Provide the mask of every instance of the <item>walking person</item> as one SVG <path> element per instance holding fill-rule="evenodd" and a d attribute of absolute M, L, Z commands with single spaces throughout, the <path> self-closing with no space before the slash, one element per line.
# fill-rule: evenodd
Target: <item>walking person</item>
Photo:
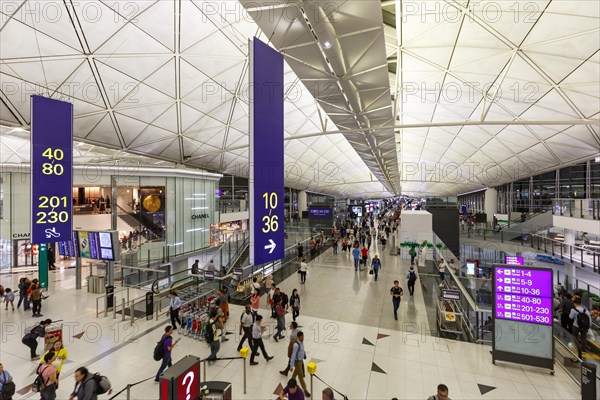
<path fill-rule="evenodd" d="M 8 310 L 9 303 L 11 305 L 12 311 L 15 311 L 14 303 L 14 299 L 15 297 L 14 292 L 12 292 L 11 288 L 6 288 L 5 291 L 4 301 L 6 305 L 5 306 L 5 310 Z"/>
<path fill-rule="evenodd" d="M 582 360 L 582 352 L 585 350 L 587 342 L 587 334 L 591 326 L 591 314 L 581 303 L 581 299 L 579 295 L 575 295 L 573 298 L 574 308 L 570 312 L 570 317 L 573 321 L 573 336 L 575 337 L 578 349 L 578 357 Z"/>
<path fill-rule="evenodd" d="M 255 318 L 250 305 L 246 305 L 244 311 L 240 317 L 240 322 L 239 335 L 243 334 L 242 338 L 239 343 L 237 349 L 238 353 L 242 348 L 244 343 L 247 338 L 249 347 L 252 348 L 252 327 L 254 323 Z"/>
<path fill-rule="evenodd" d="M 37 339 L 46 337 L 46 329 L 52 322 L 51 318 L 46 320 L 42 321 L 37 325 L 32 328 L 26 330 L 21 342 L 30 348 L 30 356 L 32 361 L 38 360 L 40 357 L 36 352 L 38 344 Z"/>
<path fill-rule="evenodd" d="M 290 371 L 293 371 L 292 378 L 293 380 L 297 377 L 305 393 L 306 398 L 311 396 L 306 387 L 306 384 L 304 380 L 305 373 L 304 366 L 304 359 L 306 359 L 306 355 L 303 342 L 304 338 L 303 332 L 299 330 L 298 334 L 297 339 L 293 346 L 292 354 L 290 360 Z"/>
<path fill-rule="evenodd" d="M 287 395 L 288 400 L 305 400 L 305 393 L 303 391 L 298 385 L 296 380 L 292 378 L 288 382 L 286 387 L 282 389 L 282 390 L 279 394 L 279 399 L 284 400 Z M 308 394 L 306 397 L 309 397 Z"/>
<path fill-rule="evenodd" d="M 300 259 L 304 258 L 303 257 L 304 248 L 302 244 L 300 243 L 298 243 L 297 248 L 297 257 Z"/>
<path fill-rule="evenodd" d="M 416 280 L 418 279 L 417 276 L 415 269 L 414 271 L 414 266 L 411 265 L 409 270 L 406 275 L 407 283 L 408 288 L 410 296 L 414 296 L 414 291 Z"/>
<path fill-rule="evenodd" d="M 277 343 L 279 339 L 283 339 L 285 337 L 281 334 L 285 329 L 285 317 L 286 311 L 284 308 L 283 304 L 283 300 L 281 297 L 276 305 L 277 327 L 277 330 L 273 338 Z"/>
<path fill-rule="evenodd" d="M 65 362 L 68 357 L 68 353 L 61 340 L 57 340 L 54 344 L 52 348 L 45 353 L 44 358 L 48 353 L 53 352 L 55 353 L 55 360 L 53 363 L 56 369 L 57 383 L 57 389 L 58 387 L 58 382 L 62 368 Z"/>
<path fill-rule="evenodd" d="M 172 326 L 167 326 L 161 340 L 163 348 L 163 358 L 160 366 L 155 378 L 155 382 L 160 382 L 160 376 L 168 366 L 170 368 L 172 365 L 172 357 L 171 353 L 173 348 L 177 345 L 179 339 L 173 343 L 172 333 L 173 335 L 174 327 Z"/>
<path fill-rule="evenodd" d="M 354 246 L 352 250 L 352 253 L 354 261 L 355 272 L 358 272 L 359 267 L 359 263 L 360 251 L 358 247 L 359 246 Z"/>
<path fill-rule="evenodd" d="M 41 400 L 56 400 L 56 389 L 58 384 L 57 373 L 56 369 L 53 364 L 56 358 L 56 354 L 52 351 L 49 352 L 47 352 L 43 358 L 42 364 L 39 365 L 36 371 L 37 374 L 41 375 L 42 379 L 44 383 L 44 388 L 40 392 Z"/>
<path fill-rule="evenodd" d="M 171 297 L 169 308 L 169 311 L 171 324 L 174 329 L 177 329 L 177 322 L 181 328 L 183 326 L 179 317 L 179 313 L 182 302 L 181 300 L 175 291 L 170 291 Z"/>
<path fill-rule="evenodd" d="M 253 366 L 258 364 L 258 362 L 255 362 L 254 359 L 258 352 L 259 347 L 267 362 L 273 358 L 273 356 L 268 356 L 264 344 L 262 337 L 262 333 L 266 331 L 266 327 L 262 324 L 263 318 L 261 315 L 257 315 L 255 322 L 252 329 L 252 333 L 253 345 L 250 360 L 250 365 Z"/>
<path fill-rule="evenodd" d="M 290 325 L 290 342 L 288 346 L 288 355 L 287 353 L 288 358 L 285 369 L 281 371 L 279 371 L 281 375 L 287 376 L 290 369 L 290 359 L 292 355 L 293 347 L 294 343 L 297 341 L 298 335 L 299 330 L 298 325 L 294 320 Z"/>
<path fill-rule="evenodd" d="M 412 246 L 410 250 L 409 249 L 410 260 L 410 264 L 413 265 L 415 264 L 415 259 L 417 255 L 417 253 L 415 247 L 416 246 Z"/>
<path fill-rule="evenodd" d="M 260 299 L 259 292 L 255 289 L 254 289 L 250 299 L 250 304 L 254 319 L 258 314 Z"/>
<path fill-rule="evenodd" d="M 308 267 L 305 259 L 303 258 L 302 257 L 300 264 L 300 270 L 299 268 L 300 278 L 301 284 L 305 284 Z"/>
<path fill-rule="evenodd" d="M 228 288 L 224 285 L 222 289 L 219 293 L 220 293 L 219 299 L 220 301 L 220 307 L 223 312 L 224 317 L 224 323 L 228 320 L 229 316 L 229 304 L 230 296 L 228 292 Z"/>
<path fill-rule="evenodd" d="M 363 246 L 361 250 L 362 264 L 363 265 L 366 267 L 368 258 L 368 249 L 363 243 Z"/>
<path fill-rule="evenodd" d="M 371 267 L 371 268 L 373 272 L 375 281 L 379 280 L 378 279 L 378 276 L 379 270 L 381 267 L 381 262 L 377 255 L 376 254 L 372 260 Z"/>
<path fill-rule="evenodd" d="M 333 254 L 336 255 L 338 254 L 338 240 L 336 236 L 334 235 L 332 239 L 332 242 Z"/>
<path fill-rule="evenodd" d="M 71 393 L 70 400 L 77 398 L 77 400 L 97 400 L 98 396 L 96 392 L 98 384 L 96 382 L 94 378 L 94 374 L 90 373 L 86 367 L 80 367 L 75 370 L 74 376 L 76 384 L 73 392 Z M 110 390 L 106 393 L 111 394 L 112 390 Z"/>
<path fill-rule="evenodd" d="M 390 289 L 390 293 L 392 297 L 393 303 L 393 308 L 395 320 L 398 320 L 397 312 L 400 305 L 401 299 L 403 295 L 403 289 L 399 286 L 399 282 L 400 281 L 396 280 L 394 282 L 394 286 Z"/>
<path fill-rule="evenodd" d="M 271 318 L 277 318 L 276 313 L 276 306 L 278 303 L 281 297 L 281 293 L 274 283 L 270 293 L 270 302 L 271 314 Z"/>
<path fill-rule="evenodd" d="M 217 314 L 217 309 L 211 311 L 209 321 L 206 327 L 205 335 L 205 339 L 206 343 L 210 345 L 210 354 L 207 359 L 210 366 L 216 362 L 218 352 L 220 349 L 220 340 L 219 338 L 221 334 L 220 321 Z"/>
<path fill-rule="evenodd" d="M 291 295 L 290 299 L 290 303 L 292 310 L 292 315 L 293 321 L 296 321 L 296 319 L 299 315 L 300 305 L 300 297 L 297 289 L 293 289 L 292 295 Z"/>
<path fill-rule="evenodd" d="M 4 370 L 2 362 L 0 365 L 0 397 L 4 400 L 12 400 L 12 396 L 14 395 L 16 387 L 14 381 L 13 383 L 13 378 L 8 371 Z"/>
<path fill-rule="evenodd" d="M 570 318 L 571 310 L 575 307 L 572 299 L 572 295 L 569 293 L 563 293 L 562 300 L 560 304 L 557 308 L 561 308 L 561 324 L 562 328 L 566 330 L 570 333 L 572 333 L 573 323 L 573 319 Z"/>

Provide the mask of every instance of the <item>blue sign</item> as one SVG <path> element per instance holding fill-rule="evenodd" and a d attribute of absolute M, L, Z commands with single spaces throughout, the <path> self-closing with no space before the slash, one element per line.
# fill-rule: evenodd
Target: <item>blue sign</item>
<path fill-rule="evenodd" d="M 73 154 L 73 105 L 69 103 L 34 95 L 31 99 L 31 211 L 31 242 L 37 244 L 70 240 L 72 229 L 72 184 L 73 176 L 72 172 Z"/>
<path fill-rule="evenodd" d="M 309 218 L 331 218 L 331 210 L 330 208 L 320 207 L 310 207 L 309 210 Z"/>
<path fill-rule="evenodd" d="M 257 265 L 284 258 L 284 139 L 284 105 L 283 70 L 283 55 L 259 40 L 255 38 L 249 43 L 250 53 L 250 86 L 251 90 L 250 109 L 250 263 Z"/>

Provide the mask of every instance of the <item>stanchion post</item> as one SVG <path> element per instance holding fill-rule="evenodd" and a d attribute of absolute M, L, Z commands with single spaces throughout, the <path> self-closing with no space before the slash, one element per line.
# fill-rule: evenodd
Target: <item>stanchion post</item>
<path fill-rule="evenodd" d="M 122 321 L 126 320 L 125 319 L 125 311 L 126 307 L 125 304 L 125 300 L 123 297 L 122 302 Z"/>
<path fill-rule="evenodd" d="M 131 385 L 127 385 L 127 393 L 126 391 L 127 400 L 130 400 L 130 393 Z"/>
<path fill-rule="evenodd" d="M 131 302 L 130 309 L 131 323 L 129 324 L 133 325 L 134 321 L 134 306 L 135 302 Z"/>
<path fill-rule="evenodd" d="M 317 368 L 317 364 L 312 361 L 307 364 L 307 370 L 310 375 L 310 390 L 311 394 L 314 393 L 313 382 L 313 375 L 316 374 Z"/>
<path fill-rule="evenodd" d="M 206 377 L 207 363 L 205 358 L 203 361 L 203 367 L 204 365 L 203 372 L 203 382 L 206 382 Z"/>
<path fill-rule="evenodd" d="M 240 350 L 240 355 L 243 359 L 243 390 L 245 395 L 247 391 L 247 381 L 246 370 L 247 358 L 249 354 L 249 348 L 245 347 Z"/>
<path fill-rule="evenodd" d="M 115 299 L 113 299 L 113 319 L 116 319 L 116 312 L 117 308 Z"/>

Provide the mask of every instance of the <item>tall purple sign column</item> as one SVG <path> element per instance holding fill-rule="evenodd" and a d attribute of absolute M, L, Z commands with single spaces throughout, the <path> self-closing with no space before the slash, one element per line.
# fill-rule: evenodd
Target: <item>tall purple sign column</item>
<path fill-rule="evenodd" d="M 73 154 L 73 104 L 39 96 L 32 96 L 31 102 L 31 242 L 35 245 L 70 240 L 72 231 L 72 184 L 73 176 L 72 172 Z M 48 264 L 40 256 L 39 269 L 39 277 L 42 287 L 47 287 Z"/>
<path fill-rule="evenodd" d="M 284 180 L 283 176 L 284 166 L 284 105 L 283 76 L 283 55 L 259 40 L 255 38 L 249 42 L 250 56 L 250 158 L 249 192 L 250 196 L 250 263 L 257 265 L 282 259 L 284 255 Z"/>

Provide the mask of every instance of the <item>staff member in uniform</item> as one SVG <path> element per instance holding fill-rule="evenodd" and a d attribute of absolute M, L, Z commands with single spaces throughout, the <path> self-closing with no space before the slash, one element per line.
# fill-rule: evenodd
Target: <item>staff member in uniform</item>
<path fill-rule="evenodd" d="M 176 321 L 182 328 L 183 326 L 179 317 L 179 312 L 182 302 L 175 291 L 171 291 L 170 293 L 172 297 L 170 303 L 169 309 L 170 313 L 170 318 L 173 329 L 177 329 Z"/>

